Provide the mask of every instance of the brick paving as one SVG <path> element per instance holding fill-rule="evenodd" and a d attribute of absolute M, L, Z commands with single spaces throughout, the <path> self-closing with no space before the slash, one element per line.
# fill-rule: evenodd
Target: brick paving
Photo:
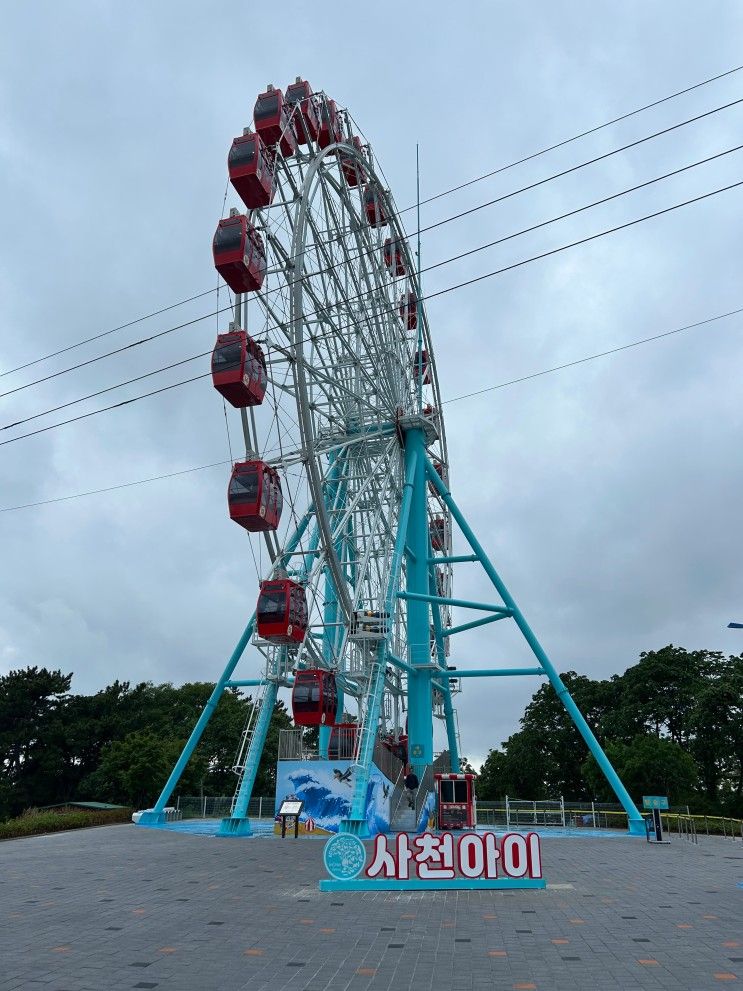
<path fill-rule="evenodd" d="M 0 843 L 0 991 L 109 991 L 132 988 L 171 991 L 290 991 L 381 991 L 385 989 L 552 991 L 667 989 L 691 991 L 743 985 L 743 846 L 740 841 L 702 838 L 697 847 L 675 839 L 671 846 L 653 847 L 634 839 L 549 838 L 542 842 L 547 891 L 320 894 L 322 840 L 222 839 L 146 829 L 124 825 Z"/>

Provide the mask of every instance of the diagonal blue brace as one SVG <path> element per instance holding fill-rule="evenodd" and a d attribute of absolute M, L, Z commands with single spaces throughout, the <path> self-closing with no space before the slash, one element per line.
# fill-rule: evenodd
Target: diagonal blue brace
<path fill-rule="evenodd" d="M 511 618 L 510 612 L 503 612 L 466 623 L 453 627 L 447 629 L 444 633 L 445 636 L 452 636 L 458 633 L 466 631 L 480 626 L 499 621 L 504 619 Z"/>
<path fill-rule="evenodd" d="M 565 707 L 628 816 L 629 832 L 634 835 L 646 835 L 645 822 L 569 692 L 517 605 L 480 544 L 453 498 L 427 457 L 426 460 L 426 474 L 429 481 L 438 491 L 511 615 L 515 621 Z"/>
<path fill-rule="evenodd" d="M 448 676 L 442 679 L 443 684 L 438 684 L 432 681 L 432 685 L 438 688 L 443 700 L 444 715 L 447 734 L 447 741 L 449 753 L 450 771 L 455 773 L 459 772 L 461 765 L 455 715 L 451 694 L 450 682 Z M 447 670 L 443 623 L 442 622 L 440 605 L 436 602 L 432 602 L 431 609 L 436 650 L 436 659 L 443 672 Z M 429 566 L 429 592 L 435 596 L 438 590 L 436 572 L 436 565 L 431 556 L 430 534 L 428 544 Z"/>
<path fill-rule="evenodd" d="M 397 597 L 401 599 L 414 601 L 435 603 L 439 605 L 446 605 L 474 609 L 472 610 L 486 611 L 507 616 L 511 614 L 509 609 L 501 605 L 497 605 L 475 602 L 468 600 L 457 599 L 438 596 L 437 594 L 430 594 L 405 591 L 401 591 L 397 593 Z"/>
<path fill-rule="evenodd" d="M 253 613 L 199 718 L 152 810 L 143 813 L 139 821 L 142 825 L 162 823 L 166 820 L 164 810 L 214 711 L 229 681 L 253 634 L 255 623 L 255 613 Z M 300 522 L 285 549 L 282 563 L 286 562 L 301 540 L 308 526 L 314 510 L 311 506 Z"/>
<path fill-rule="evenodd" d="M 339 824 L 339 832 L 347 832 L 362 836 L 369 835 L 366 814 L 366 796 L 384 689 L 384 678 L 386 663 L 389 652 L 389 633 L 388 639 L 380 644 L 376 661 L 373 666 L 367 698 L 367 706 L 360 740 L 358 761 L 354 768 L 354 789 L 350 817 Z M 413 496 L 414 481 L 419 460 L 418 449 L 406 450 L 406 471 L 397 532 L 391 562 L 385 600 L 385 610 L 389 615 L 392 611 L 394 593 L 399 581 Z"/>

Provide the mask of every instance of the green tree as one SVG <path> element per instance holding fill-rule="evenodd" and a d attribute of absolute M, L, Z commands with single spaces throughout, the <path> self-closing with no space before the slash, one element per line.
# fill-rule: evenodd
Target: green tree
<path fill-rule="evenodd" d="M 491 749 L 482 765 L 478 776 L 476 788 L 477 798 L 486 801 L 495 801 L 508 791 L 503 789 L 505 755 L 501 750 Z"/>
<path fill-rule="evenodd" d="M 697 762 L 703 794 L 709 803 L 720 802 L 727 813 L 736 815 L 743 813 L 743 655 L 724 659 L 717 655 L 717 662 L 711 675 L 705 678 L 692 700 L 688 719 L 691 729 L 689 751 Z"/>
<path fill-rule="evenodd" d="M 115 740 L 104 747 L 99 766 L 84 782 L 84 788 L 104 800 L 137 808 L 148 807 L 157 795 L 179 754 L 181 747 L 180 741 L 165 739 L 150 731 L 137 731 L 127 734 L 122 740 Z M 190 773 L 198 775 L 204 771 L 201 767 L 194 766 Z"/>
<path fill-rule="evenodd" d="M 0 764 L 4 784 L 0 792 L 0 816 L 8 817 L 31 805 L 51 804 L 55 801 L 58 779 L 56 763 L 47 759 L 52 724 L 70 686 L 72 675 L 65 675 L 59 670 L 53 671 L 46 668 L 30 667 L 25 669 L 15 670 L 0 678 Z"/>
<path fill-rule="evenodd" d="M 587 753 L 587 748 L 564 705 L 550 684 L 546 683 L 540 687 L 527 707 L 521 721 L 522 730 L 505 742 L 507 780 L 514 785 L 521 785 L 507 793 L 526 798 L 551 798 L 562 795 L 578 798 L 586 797 L 586 786 L 581 767 Z M 560 676 L 594 732 L 601 737 L 601 722 L 615 695 L 615 687 L 609 682 L 597 682 L 571 671 Z"/>
<path fill-rule="evenodd" d="M 644 728 L 660 736 L 666 736 L 682 747 L 688 745 L 694 732 L 691 715 L 695 699 L 707 681 L 716 677 L 724 659 L 722 654 L 703 650 L 689 651 L 670 644 L 660 650 L 641 653 L 639 663 L 627 669 L 620 679 L 623 694 L 622 707 L 636 712 L 642 721 Z"/>
<path fill-rule="evenodd" d="M 672 805 L 682 805 L 693 802 L 698 781 L 697 765 L 692 757 L 680 745 L 669 739 L 663 739 L 652 733 L 636 737 L 631 743 L 607 743 L 606 753 L 623 783 L 637 804 L 645 794 L 659 794 L 668 796 Z M 602 773 L 595 762 L 591 759 L 584 762 L 583 772 L 594 796 L 603 801 L 617 801 Z"/>

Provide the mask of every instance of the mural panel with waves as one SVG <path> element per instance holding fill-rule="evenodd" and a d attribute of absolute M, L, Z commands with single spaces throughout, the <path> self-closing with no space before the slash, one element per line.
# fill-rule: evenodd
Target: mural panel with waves
<path fill-rule="evenodd" d="M 327 761 L 281 761 L 277 763 L 276 813 L 282 801 L 290 797 L 295 797 L 305 802 L 300 820 L 303 824 L 310 817 L 317 827 L 332 832 L 338 831 L 340 821 L 350 815 L 354 781 L 353 763 L 349 760 Z M 390 800 L 394 784 L 374 766 L 367 786 L 367 821 L 371 835 L 389 831 L 390 822 Z"/>

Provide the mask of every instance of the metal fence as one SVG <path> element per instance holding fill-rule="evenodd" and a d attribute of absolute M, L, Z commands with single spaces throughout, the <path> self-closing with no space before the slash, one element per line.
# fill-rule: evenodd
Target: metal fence
<path fill-rule="evenodd" d="M 303 729 L 299 728 L 281 729 L 279 735 L 278 760 L 317 760 L 322 759 L 317 742 L 310 744 L 304 734 Z M 355 760 L 356 756 L 358 737 L 358 727 L 333 727 L 329 748 L 330 759 L 339 760 Z"/>
<path fill-rule="evenodd" d="M 231 816 L 233 797 L 229 796 L 179 796 L 176 803 L 176 809 L 180 812 L 183 819 L 219 819 Z M 273 797 L 252 797 L 249 803 L 247 815 L 251 818 L 274 819 L 275 801 Z"/>
<path fill-rule="evenodd" d="M 627 828 L 627 814 L 619 804 L 592 802 L 576 802 L 566 801 L 562 798 L 551 800 L 531 800 L 513 799 L 506 795 L 499 802 L 477 801 L 477 820 L 479 825 L 507 828 L 519 828 L 531 826 L 547 827 L 552 826 L 578 829 L 586 827 L 623 830 Z M 662 823 L 664 831 L 694 838 L 701 834 L 743 839 L 743 820 L 732 817 L 693 814 L 686 806 L 672 808 L 661 813 Z"/>

